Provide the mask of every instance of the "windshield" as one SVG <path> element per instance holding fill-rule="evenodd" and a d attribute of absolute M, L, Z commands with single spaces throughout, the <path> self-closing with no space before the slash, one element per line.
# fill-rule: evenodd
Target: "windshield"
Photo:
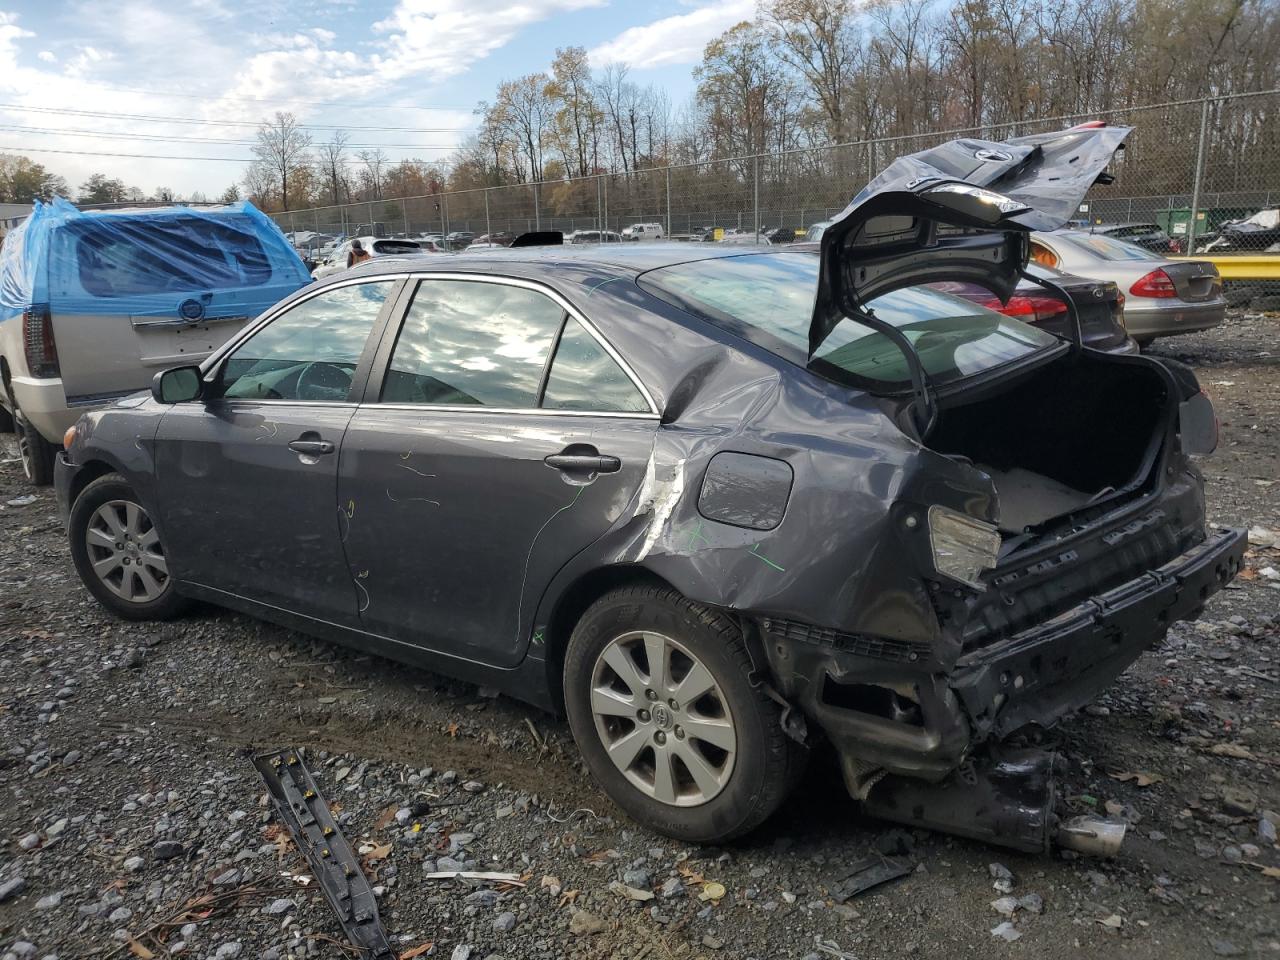
<path fill-rule="evenodd" d="M 1078 249 L 1097 258 L 1110 261 L 1163 261 L 1164 258 L 1139 246 L 1099 234 L 1062 234 L 1062 239 Z"/>
<path fill-rule="evenodd" d="M 887 336 L 847 317 L 839 322 L 811 362 L 808 358 L 808 338 L 817 287 L 819 258 L 810 251 L 717 258 L 660 268 L 644 274 L 639 281 L 648 290 L 791 361 L 836 381 L 884 389 L 903 389 L 910 382 L 906 358 Z M 1051 347 L 1060 341 L 1049 334 L 955 296 L 920 286 L 891 292 L 869 304 L 876 317 L 898 327 L 912 343 L 928 375 L 938 384 L 972 376 Z"/>

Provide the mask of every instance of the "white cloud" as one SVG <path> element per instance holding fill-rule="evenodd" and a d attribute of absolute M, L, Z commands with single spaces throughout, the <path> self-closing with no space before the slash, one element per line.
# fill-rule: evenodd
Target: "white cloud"
<path fill-rule="evenodd" d="M 38 59 L 47 63 L 53 63 L 57 61 L 56 55 L 51 50 L 41 50 L 38 55 Z"/>
<path fill-rule="evenodd" d="M 374 56 L 374 69 L 383 80 L 398 81 L 408 74 L 426 73 L 441 77 L 464 73 L 471 64 L 506 45 L 525 27 L 558 14 L 606 5 L 607 0 L 523 0 L 514 4 L 508 0 L 400 0 L 389 17 L 374 24 L 374 32 L 386 35 L 384 56 Z"/>
<path fill-rule="evenodd" d="M 688 13 L 666 17 L 645 25 L 630 28 L 588 52 L 592 65 L 624 64 L 635 69 L 699 62 L 707 43 L 741 21 L 754 19 L 757 0 L 715 0 Z"/>

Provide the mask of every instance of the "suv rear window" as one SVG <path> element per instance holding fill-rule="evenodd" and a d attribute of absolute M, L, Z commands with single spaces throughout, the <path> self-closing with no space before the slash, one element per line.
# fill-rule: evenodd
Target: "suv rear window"
<path fill-rule="evenodd" d="M 218 220 L 200 217 L 135 218 L 114 217 L 74 224 L 76 258 L 80 284 L 92 297 L 109 298 L 163 292 L 219 289 L 260 286 L 272 278 L 272 267 L 249 219 L 232 216 Z"/>
<path fill-rule="evenodd" d="M 379 254 L 387 255 L 417 253 L 421 252 L 422 248 L 419 243 L 413 241 L 399 240 L 379 240 L 374 243 L 374 251 Z"/>
<path fill-rule="evenodd" d="M 808 357 L 808 336 L 817 288 L 819 259 L 808 251 L 715 258 L 664 267 L 643 274 L 639 283 L 651 292 L 826 378 L 865 387 L 896 390 L 908 386 L 909 370 L 903 354 L 887 336 L 848 317 L 840 321 L 811 361 Z M 913 344 L 927 373 L 938 384 L 973 376 L 1059 344 L 1052 335 L 958 297 L 923 287 L 892 291 L 868 305 L 878 318 L 897 326 Z"/>

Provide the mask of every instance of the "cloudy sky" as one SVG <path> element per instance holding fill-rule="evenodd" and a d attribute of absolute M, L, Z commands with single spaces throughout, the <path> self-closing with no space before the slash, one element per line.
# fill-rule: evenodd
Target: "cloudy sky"
<path fill-rule="evenodd" d="M 585 45 L 594 63 L 625 62 L 637 82 L 663 85 L 677 104 L 692 92 L 690 71 L 708 40 L 753 13 L 754 0 L 381 0 L 183 0 L 23 1 L 7 10 L 0 0 L 0 152 L 23 152 L 65 177 L 74 189 L 92 172 L 101 172 L 151 192 L 159 186 L 214 195 L 241 178 L 256 122 L 275 109 L 290 110 L 307 124 L 318 143 L 340 125 L 356 145 L 382 145 L 391 158 L 441 158 L 471 129 L 476 101 L 489 98 L 499 80 L 547 68 L 558 46 Z"/>

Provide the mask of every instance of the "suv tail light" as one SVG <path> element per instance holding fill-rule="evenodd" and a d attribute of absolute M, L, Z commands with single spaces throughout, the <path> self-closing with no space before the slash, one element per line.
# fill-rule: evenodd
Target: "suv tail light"
<path fill-rule="evenodd" d="M 23 312 L 23 342 L 28 371 L 31 376 L 37 378 L 55 378 L 60 376 L 60 370 L 49 305 L 33 305 Z"/>
<path fill-rule="evenodd" d="M 1032 322 L 1039 322 L 1069 312 L 1066 304 L 1052 297 L 1032 296 L 1014 296 L 1004 305 L 995 297 L 982 301 L 982 305 L 1007 316 L 1016 317 Z"/>
<path fill-rule="evenodd" d="M 1130 293 L 1135 296 L 1153 298 L 1172 298 L 1176 296 L 1176 291 L 1174 283 L 1167 273 L 1162 269 L 1157 268 L 1139 279 L 1130 288 Z"/>

